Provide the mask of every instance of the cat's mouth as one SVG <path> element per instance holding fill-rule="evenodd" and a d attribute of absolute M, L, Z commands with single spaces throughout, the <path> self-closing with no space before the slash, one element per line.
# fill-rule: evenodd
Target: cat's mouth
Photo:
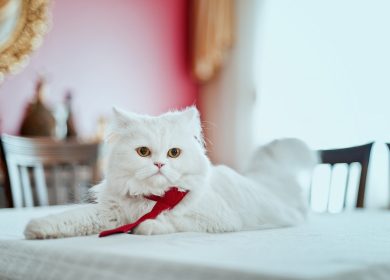
<path fill-rule="evenodd" d="M 144 174 L 143 176 L 139 176 L 137 179 L 142 181 L 146 180 L 148 184 L 157 185 L 161 186 L 167 184 L 167 183 L 171 184 L 175 184 L 178 180 L 180 177 L 178 173 L 173 171 L 169 169 L 161 169 L 161 168 L 157 170 L 149 170 L 150 174 Z"/>
<path fill-rule="evenodd" d="M 158 169 L 160 170 L 155 171 L 154 173 L 149 176 L 152 177 L 163 177 L 167 179 L 169 181 L 171 181 L 170 171 L 169 173 L 168 170 Z"/>
<path fill-rule="evenodd" d="M 162 170 L 158 170 L 158 171 L 149 176 L 150 177 L 159 176 L 163 176 L 167 178 L 165 174 L 160 171 Z"/>
<path fill-rule="evenodd" d="M 147 179 L 156 180 L 160 181 L 161 180 L 166 180 L 166 181 L 171 183 L 171 181 L 169 177 L 160 170 L 159 170 L 147 177 Z"/>

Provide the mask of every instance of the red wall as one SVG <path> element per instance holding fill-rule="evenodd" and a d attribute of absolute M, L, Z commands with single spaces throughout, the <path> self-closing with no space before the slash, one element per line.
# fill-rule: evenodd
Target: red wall
<path fill-rule="evenodd" d="M 78 129 L 86 136 L 94 134 L 99 116 L 109 117 L 113 105 L 138 112 L 154 114 L 163 112 L 171 108 L 178 108 L 195 103 L 197 88 L 189 76 L 186 61 L 187 13 L 187 1 L 179 0 L 81 0 L 67 0 L 65 1 L 55 1 L 52 7 L 53 24 L 50 33 L 45 37 L 43 45 L 33 55 L 27 68 L 15 76 L 9 77 L 0 87 L 0 116 L 2 123 L 2 132 L 15 133 L 18 129 L 24 108 L 32 96 L 35 82 L 39 73 L 43 73 L 48 77 L 51 91 L 46 101 L 53 107 L 63 98 L 64 91 L 69 88 L 74 90 L 74 106 Z"/>

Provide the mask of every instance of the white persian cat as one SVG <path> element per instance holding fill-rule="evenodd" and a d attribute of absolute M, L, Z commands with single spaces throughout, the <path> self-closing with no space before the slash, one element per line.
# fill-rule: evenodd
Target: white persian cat
<path fill-rule="evenodd" d="M 155 219 L 146 220 L 132 231 L 136 234 L 163 234 L 188 231 L 213 233 L 287 226 L 303 222 L 307 211 L 307 198 L 303 193 L 301 174 L 309 173 L 316 163 L 316 156 L 301 141 L 294 139 L 277 140 L 257 149 L 247 171 L 241 174 L 225 166 L 212 166 L 206 154 L 203 143 L 202 130 L 198 111 L 193 106 L 183 111 L 171 112 L 155 117 L 146 116 L 114 110 L 114 118 L 107 138 L 108 152 L 107 167 L 105 180 L 91 189 L 96 198 L 96 202 L 59 214 L 31 220 L 27 226 L 24 233 L 27 239 L 57 238 L 96 234 L 102 231 L 133 222 L 150 210 L 156 202 L 146 199 L 146 195 L 163 195 L 172 185 L 189 191 L 185 197 L 174 209 L 163 212 Z"/>

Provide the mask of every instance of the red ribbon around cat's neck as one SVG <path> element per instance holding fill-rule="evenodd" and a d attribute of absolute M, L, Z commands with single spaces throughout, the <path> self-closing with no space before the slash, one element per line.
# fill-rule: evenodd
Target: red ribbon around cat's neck
<path fill-rule="evenodd" d="M 144 197 L 150 200 L 157 201 L 151 211 L 141 217 L 136 221 L 130 224 L 127 224 L 114 229 L 104 231 L 99 234 L 99 237 L 103 237 L 114 234 L 119 233 L 131 233 L 132 230 L 144 221 L 148 219 L 154 219 L 162 212 L 166 210 L 170 210 L 174 208 L 185 196 L 189 191 L 181 191 L 176 187 L 172 187 L 167 191 L 166 191 L 162 197 L 155 195 L 146 196 Z"/>

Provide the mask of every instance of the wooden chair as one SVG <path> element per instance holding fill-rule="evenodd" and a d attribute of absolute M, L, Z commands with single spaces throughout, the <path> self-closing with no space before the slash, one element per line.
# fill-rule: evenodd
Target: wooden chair
<path fill-rule="evenodd" d="M 355 208 L 364 208 L 364 198 L 365 196 L 366 182 L 371 150 L 373 143 L 369 143 L 364 145 L 358 146 L 339 149 L 323 150 L 318 150 L 322 165 L 323 164 L 327 164 L 330 165 L 330 179 L 329 190 L 331 186 L 332 182 L 332 177 L 334 168 L 336 164 L 346 164 L 347 166 L 346 182 L 344 187 L 343 208 L 344 210 L 346 207 L 347 195 L 350 178 L 351 168 L 351 163 L 359 163 L 361 167 L 360 175 L 358 179 L 359 180 Z M 329 211 L 330 195 L 330 191 L 329 191 L 327 201 L 327 211 Z M 311 186 L 311 190 L 310 197 L 312 197 L 313 186 Z"/>
<path fill-rule="evenodd" d="M 86 172 L 79 173 L 86 170 L 82 167 L 90 167 L 88 186 L 97 178 L 97 163 L 99 147 L 99 143 L 83 143 L 75 140 L 63 141 L 57 141 L 50 138 L 30 138 L 14 136 L 2 134 L 0 143 L 3 166 L 5 177 L 5 189 L 9 207 L 39 206 L 58 203 L 58 189 L 61 183 L 63 187 L 64 180 L 58 178 L 59 172 L 66 170 L 68 174 L 67 177 L 73 185 L 73 190 L 67 190 L 69 193 L 74 192 L 76 199 L 80 199 L 80 185 L 77 183 L 86 176 Z M 54 201 L 49 201 L 48 186 L 54 190 L 53 193 L 57 196 Z M 47 184 L 48 177 L 52 179 L 52 184 Z"/>

